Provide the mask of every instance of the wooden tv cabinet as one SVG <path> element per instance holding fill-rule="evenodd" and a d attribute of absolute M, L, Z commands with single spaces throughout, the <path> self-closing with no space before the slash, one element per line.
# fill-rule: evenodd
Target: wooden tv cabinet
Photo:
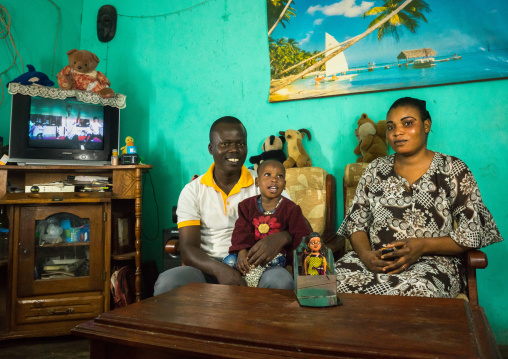
<path fill-rule="evenodd" d="M 112 265 L 124 263 L 130 260 L 136 267 L 135 285 L 136 301 L 141 301 L 141 227 L 142 205 L 142 174 L 153 167 L 149 165 L 103 166 L 23 166 L 8 165 L 0 167 L 0 204 L 6 208 L 10 226 L 8 259 L 0 261 L 0 333 L 0 340 L 9 338 L 64 335 L 69 334 L 73 327 L 110 309 L 110 281 Z M 105 192 L 87 192 L 13 193 L 11 189 L 65 180 L 71 176 L 92 176 L 109 177 L 113 190 Z"/>

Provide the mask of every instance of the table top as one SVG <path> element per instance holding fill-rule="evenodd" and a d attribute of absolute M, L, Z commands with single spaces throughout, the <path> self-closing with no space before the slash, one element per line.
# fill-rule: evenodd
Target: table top
<path fill-rule="evenodd" d="M 94 320 L 75 327 L 73 333 L 93 339 L 122 341 L 127 345 L 139 344 L 161 348 L 176 349 L 205 357 L 211 353 L 226 357 L 314 357 L 318 358 L 345 357 L 459 358 L 497 357 L 499 354 L 482 308 L 471 305 L 463 299 L 448 299 L 352 294 L 338 294 L 343 305 L 335 307 L 315 308 L 300 306 L 293 291 L 208 284 L 191 284 L 157 296 L 102 314 Z"/>

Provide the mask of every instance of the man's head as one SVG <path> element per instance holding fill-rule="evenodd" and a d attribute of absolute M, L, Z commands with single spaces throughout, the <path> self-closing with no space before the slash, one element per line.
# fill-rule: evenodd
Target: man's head
<path fill-rule="evenodd" d="M 71 105 L 67 105 L 66 108 L 67 115 L 70 116 L 72 111 L 72 107 Z"/>
<path fill-rule="evenodd" d="M 214 159 L 216 169 L 227 172 L 241 172 L 241 169 L 246 159 L 247 153 L 247 132 L 241 121 L 234 117 L 230 116 L 225 116 L 215 121 L 212 125 L 210 131 L 210 142 L 208 148 Z"/>
<path fill-rule="evenodd" d="M 273 159 L 268 160 L 264 161 L 258 166 L 257 171 L 256 185 L 260 188 L 261 195 L 265 198 L 279 198 L 286 185 L 286 181 L 285 178 L 286 172 L 285 168 L 281 162 Z"/>

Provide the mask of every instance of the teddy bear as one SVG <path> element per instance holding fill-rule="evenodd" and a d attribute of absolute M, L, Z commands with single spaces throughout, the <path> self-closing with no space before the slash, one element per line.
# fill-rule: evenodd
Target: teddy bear
<path fill-rule="evenodd" d="M 289 129 L 286 131 L 281 131 L 278 133 L 286 138 L 287 146 L 288 158 L 283 163 L 285 168 L 300 167 L 312 167 L 312 162 L 309 155 L 308 155 L 303 146 L 302 140 L 305 136 L 306 133 L 309 140 L 311 140 L 311 136 L 309 131 L 305 129 L 295 130 Z"/>
<path fill-rule="evenodd" d="M 68 90 L 74 89 L 86 91 L 91 91 L 98 94 L 104 98 L 110 98 L 114 96 L 115 92 L 110 88 L 110 82 L 106 76 L 101 72 L 96 70 L 99 60 L 95 54 L 86 50 L 81 50 L 73 49 L 67 52 L 69 63 L 70 64 L 66 66 L 57 74 L 58 84 L 61 89 Z"/>
<path fill-rule="evenodd" d="M 388 155 L 387 154 L 386 129 L 386 120 L 381 120 L 376 124 L 373 120 L 369 118 L 367 114 L 363 113 L 357 123 L 357 127 L 355 130 L 355 135 L 357 138 L 358 144 L 354 150 L 355 155 L 361 155 L 355 162 L 361 162 L 370 163 L 376 158 Z"/>
<path fill-rule="evenodd" d="M 265 139 L 262 145 L 262 150 L 263 152 L 259 155 L 253 156 L 248 159 L 250 163 L 254 164 L 254 169 L 257 170 L 257 167 L 264 161 L 270 159 L 276 159 L 282 163 L 286 160 L 286 156 L 283 150 L 283 146 L 286 141 L 284 136 L 277 136 L 271 135 Z"/>

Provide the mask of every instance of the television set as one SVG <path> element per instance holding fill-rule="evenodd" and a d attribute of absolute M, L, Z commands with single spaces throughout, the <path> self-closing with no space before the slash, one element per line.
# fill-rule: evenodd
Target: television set
<path fill-rule="evenodd" d="M 118 149 L 119 137 L 120 108 L 112 106 L 79 100 L 75 97 L 53 98 L 27 94 L 15 93 L 12 97 L 12 102 L 9 147 L 9 163 L 16 163 L 22 165 L 111 165 L 111 154 L 113 149 Z"/>

